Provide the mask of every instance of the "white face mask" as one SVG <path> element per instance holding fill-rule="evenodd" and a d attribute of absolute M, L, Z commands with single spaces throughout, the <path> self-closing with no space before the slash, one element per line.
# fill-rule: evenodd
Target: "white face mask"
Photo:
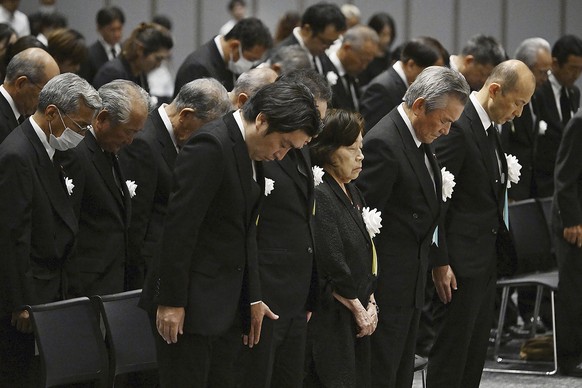
<path fill-rule="evenodd" d="M 228 65 L 228 69 L 235 74 L 239 75 L 249 70 L 254 66 L 254 62 L 248 60 L 243 56 L 242 51 L 242 44 L 239 44 L 239 60 L 235 62 L 230 58 Z"/>
<path fill-rule="evenodd" d="M 58 112 L 61 120 L 65 129 L 59 138 L 55 137 L 52 133 L 52 128 L 49 120 L 49 123 L 48 121 L 50 134 L 49 139 L 49 144 L 57 150 L 61 151 L 65 151 L 69 149 L 74 148 L 85 138 L 81 135 L 67 127 L 66 126 L 62 117 L 59 110 Z"/>

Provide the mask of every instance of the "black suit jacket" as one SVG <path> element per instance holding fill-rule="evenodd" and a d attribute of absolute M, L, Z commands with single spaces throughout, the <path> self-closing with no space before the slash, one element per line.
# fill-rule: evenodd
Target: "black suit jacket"
<path fill-rule="evenodd" d="M 560 108 L 556 103 L 550 81 L 548 79 L 541 87 L 536 90 L 535 97 L 539 102 L 540 109 L 539 118 L 547 123 L 547 129 L 543 135 L 539 135 L 535 155 L 535 177 L 537 189 L 537 196 L 544 197 L 553 195 L 553 190 L 554 168 L 557 154 L 564 128 L 558 112 Z M 580 102 L 580 90 L 574 86 L 568 89 L 573 112 L 577 112 Z"/>
<path fill-rule="evenodd" d="M 93 80 L 93 86 L 97 89 L 110 82 L 119 79 L 128 80 L 133 82 L 142 87 L 144 90 L 149 91 L 149 87 L 146 74 L 141 74 L 137 76 L 132 75 L 129 63 L 121 55 L 105 63 L 97 72 Z"/>
<path fill-rule="evenodd" d="M 360 101 L 360 112 L 364 118 L 366 131 L 370 130 L 377 123 L 394 108 L 400 104 L 407 90 L 407 86 L 392 66 L 389 69 L 383 72 L 371 81 L 362 94 Z"/>
<path fill-rule="evenodd" d="M 263 163 L 265 177 L 274 180 L 274 188 L 263 201 L 257 230 L 259 254 L 258 259 L 263 299 L 269 307 L 283 318 L 294 318 L 308 310 L 312 311 L 316 289 L 316 275 L 313 260 L 314 246 L 312 224 L 314 201 L 314 182 L 308 149 L 305 147 L 301 150 L 290 150 L 283 160 Z"/>
<path fill-rule="evenodd" d="M 143 129 L 134 138 L 132 143 L 121 150 L 119 154 L 120 165 L 126 179 L 134 181 L 138 187 L 136 194 L 132 199 L 132 210 L 128 246 L 128 264 L 141 269 L 142 283 L 144 272 L 151 267 L 153 259 L 160 252 L 163 224 L 172 187 L 172 174 L 177 154 L 176 149 L 158 111 L 154 110 L 150 115 Z"/>
<path fill-rule="evenodd" d="M 234 324 L 238 312 L 248 317 L 250 301 L 257 301 L 261 299 L 257 262 L 256 226 L 259 202 L 263 192 L 264 182 L 261 163 L 256 163 L 256 183 L 252 176 L 252 165 L 247 148 L 233 114 L 229 114 L 206 125 L 194 134 L 182 149 L 176 161 L 174 173 L 174 183 L 163 232 L 162 247 L 159 263 L 159 276 L 153 276 L 145 288 L 154 287 L 155 301 L 142 300 L 141 305 L 154 311 L 156 305 L 185 307 L 184 331 L 201 335 L 217 335 L 225 332 Z"/>
<path fill-rule="evenodd" d="M 174 96 L 177 95 L 183 85 L 193 80 L 206 77 L 214 78 L 223 84 L 224 87 L 229 91 L 233 90 L 235 74 L 230 71 L 224 61 L 217 48 L 213 38 L 186 57 L 184 61 L 178 70 L 175 81 Z"/>
<path fill-rule="evenodd" d="M 456 184 L 451 198 L 446 202 L 445 227 L 448 251 L 443 251 L 439 245 L 441 253 L 435 265 L 451 265 L 456 276 L 469 277 L 481 275 L 489 271 L 495 272 L 500 255 L 511 251 L 513 247 L 503 219 L 503 211 L 506 186 L 498 181 L 495 169 L 499 170 L 497 159 L 490 147 L 488 137 L 476 110 L 469 99 L 459 120 L 453 123 L 449 134 L 436 140 L 435 145 L 436 153 L 441 165 L 454 175 Z M 501 174 L 507 178 L 507 163 L 499 143 L 500 159 L 502 167 Z"/>
<path fill-rule="evenodd" d="M 1 222 L 0 245 L 2 249 L 0 256 L 0 313 L 5 314 L 21 309 L 23 305 L 46 303 L 70 297 L 69 286 L 74 277 L 74 269 L 71 260 L 78 225 L 58 166 L 56 169 L 28 119 L 10 134 L 0 146 L 0 218 Z"/>
<path fill-rule="evenodd" d="M 127 242 L 127 232 L 131 211 L 130 195 L 122 173 L 117 169 L 118 182 L 115 181 L 110 157 L 105 154 L 92 134 L 88 130 L 83 141 L 76 148 L 57 154 L 69 178 L 73 180 L 74 187 L 71 197 L 75 213 L 79 222 L 78 242 L 75 253 L 82 279 L 88 274 L 99 274 L 111 281 L 99 281 L 92 284 L 82 284 L 83 293 L 90 296 L 96 294 L 103 295 L 124 291 L 124 268 L 126 260 Z"/>
<path fill-rule="evenodd" d="M 95 41 L 92 45 L 88 47 L 88 55 L 86 60 L 81 64 L 81 68 L 79 74 L 90 83 L 92 83 L 94 78 L 98 71 L 109 59 L 104 47 L 99 41 Z"/>
<path fill-rule="evenodd" d="M 398 111 L 394 109 L 365 135 L 363 150 L 364 154 L 363 169 L 357 181 L 357 185 L 362 191 L 369 207 L 378 209 L 382 215 L 382 228 L 375 238 L 376 248 L 378 256 L 378 287 L 375 295 L 379 305 L 414 307 L 421 308 L 424 303 L 424 293 L 429 251 L 441 209 L 441 179 L 440 170 L 430 146 L 423 145 L 434 173 L 434 184 L 420 152 L 410 132 Z M 439 246 L 444 245 L 444 240 L 439 240 Z"/>
<path fill-rule="evenodd" d="M 335 84 L 330 84 L 332 91 L 332 96 L 331 107 L 337 109 L 341 109 L 354 112 L 359 110 L 358 108 L 354 103 L 352 96 L 348 88 L 349 86 L 348 81 L 340 77 L 338 69 L 334 66 L 332 61 L 326 56 L 322 58 L 322 64 L 325 63 L 324 68 L 329 69 L 329 71 L 335 74 L 337 78 Z M 353 83 L 355 96 L 356 100 L 359 100 L 359 87 L 356 79 L 351 78 L 349 82 Z M 328 76 L 326 71 L 326 78 Z"/>
<path fill-rule="evenodd" d="M 10 105 L 4 96 L 0 92 L 0 143 L 2 143 L 7 136 L 12 132 L 12 130 L 18 126 L 17 118 L 15 116 Z"/>

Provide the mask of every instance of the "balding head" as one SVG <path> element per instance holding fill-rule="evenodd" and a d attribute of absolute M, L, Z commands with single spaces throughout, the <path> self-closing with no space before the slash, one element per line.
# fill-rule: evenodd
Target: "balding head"
<path fill-rule="evenodd" d="M 529 68 L 522 61 L 516 60 L 508 60 L 496 66 L 487 79 L 483 87 L 478 93 L 477 98 L 485 110 L 488 114 L 490 119 L 497 124 L 502 124 L 514 118 L 521 115 L 523 108 L 530 100 L 536 85 L 535 77 Z"/>
<path fill-rule="evenodd" d="M 346 72 L 353 77 L 357 77 L 362 71 L 366 69 L 368 65 L 375 57 L 379 49 L 379 38 L 377 33 L 370 27 L 362 25 L 358 25 L 351 28 L 344 34 L 342 44 L 337 53 L 338 58 L 342 64 Z"/>
<path fill-rule="evenodd" d="M 13 99 L 18 110 L 21 115 L 29 116 L 35 112 L 38 104 L 38 97 L 41 90 L 48 81 L 60 73 L 59 68 L 55 60 L 45 50 L 38 48 L 29 48 L 19 53 L 11 59 L 7 67 L 4 83 L 4 87 Z"/>
<path fill-rule="evenodd" d="M 248 99 L 259 89 L 263 86 L 274 82 L 278 75 L 275 71 L 268 67 L 264 67 L 262 68 L 258 68 L 252 69 L 244 73 L 238 78 L 230 95 L 231 101 L 233 105 L 236 109 L 241 108 Z"/>

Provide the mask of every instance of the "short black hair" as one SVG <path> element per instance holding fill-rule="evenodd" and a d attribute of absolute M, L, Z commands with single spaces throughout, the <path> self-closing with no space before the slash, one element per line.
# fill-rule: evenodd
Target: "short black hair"
<path fill-rule="evenodd" d="M 244 0 L 232 0 L 228 2 L 227 9 L 230 11 L 232 11 L 236 5 L 239 5 L 243 7 L 246 7 L 246 4 Z"/>
<path fill-rule="evenodd" d="M 568 61 L 568 56 L 571 55 L 578 56 L 582 56 L 582 40 L 578 37 L 574 35 L 564 35 L 556 41 L 552 49 L 552 57 L 556 58 L 559 65 L 562 65 Z"/>
<path fill-rule="evenodd" d="M 479 34 L 470 38 L 462 50 L 462 55 L 472 55 L 477 63 L 483 65 L 489 65 L 496 66 L 507 59 L 507 56 L 502 46 L 494 37 L 481 34 Z"/>
<path fill-rule="evenodd" d="M 379 12 L 372 15 L 368 22 L 368 26 L 373 29 L 379 34 L 381 33 L 385 26 L 387 26 L 391 29 L 392 33 L 392 39 L 391 44 L 396 40 L 397 35 L 396 31 L 396 27 L 394 19 L 387 13 L 383 12 Z"/>
<path fill-rule="evenodd" d="M 268 49 L 272 47 L 272 37 L 269 30 L 266 26 L 260 19 L 252 17 L 245 18 L 236 23 L 234 26 L 224 37 L 226 41 L 233 39 L 240 40 L 242 46 L 242 50 L 249 50 L 258 45 Z"/>
<path fill-rule="evenodd" d="M 166 28 L 167 30 L 171 31 L 173 26 L 172 21 L 168 16 L 164 15 L 156 15 L 152 18 L 152 22 L 162 26 Z"/>
<path fill-rule="evenodd" d="M 310 152 L 313 164 L 321 166 L 332 165 L 332 156 L 335 151 L 343 146 L 351 146 L 357 139 L 359 135 L 363 133 L 364 121 L 362 117 L 359 113 L 338 109 L 330 109 L 327 113 L 323 121 L 323 129 L 321 133 L 310 142 Z"/>
<path fill-rule="evenodd" d="M 301 26 L 309 24 L 312 31 L 312 35 L 315 35 L 325 30 L 328 25 L 333 25 L 337 31 L 345 31 L 347 27 L 345 17 L 338 6 L 335 4 L 323 2 L 320 2 L 307 8 L 304 13 L 301 20 Z"/>
<path fill-rule="evenodd" d="M 119 7 L 115 6 L 109 6 L 99 10 L 96 16 L 96 22 L 99 28 L 105 27 L 115 21 L 119 21 L 123 24 L 125 24 L 125 17 L 123 11 Z"/>
<path fill-rule="evenodd" d="M 401 55 L 400 57 L 402 62 L 406 62 L 411 59 L 420 67 L 425 67 L 432 66 L 440 59 L 447 63 L 449 59 L 449 54 L 439 41 L 431 37 L 419 37 L 413 39 L 405 44 L 402 49 Z"/>
<path fill-rule="evenodd" d="M 304 85 L 280 81 L 262 87 L 245 103 L 242 109 L 242 113 L 245 120 L 250 121 L 254 121 L 260 112 L 264 114 L 268 123 L 267 134 L 274 132 L 278 132 L 289 133 L 297 130 L 301 130 L 309 136 L 314 137 L 320 132 L 320 117 L 312 94 Z"/>
<path fill-rule="evenodd" d="M 331 87 L 323 75 L 310 68 L 308 69 L 298 69 L 287 73 L 280 76 L 276 81 L 280 81 L 292 83 L 297 83 L 306 86 L 317 100 L 324 100 L 329 103 L 331 101 L 332 93 Z"/>

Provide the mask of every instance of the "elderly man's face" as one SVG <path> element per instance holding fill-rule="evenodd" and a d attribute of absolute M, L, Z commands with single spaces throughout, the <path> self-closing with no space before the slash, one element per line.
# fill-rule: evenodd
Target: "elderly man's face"
<path fill-rule="evenodd" d="M 58 65 L 53 61 L 47 63 L 45 67 L 44 76 L 40 83 L 35 83 L 28 77 L 21 85 L 21 91 L 15 99 L 15 103 L 20 113 L 26 116 L 33 115 L 37 108 L 39 99 L 39 94 L 48 81 L 60 73 Z"/>
<path fill-rule="evenodd" d="M 350 76 L 357 77 L 360 73 L 366 69 L 369 64 L 376 56 L 378 49 L 378 45 L 372 41 L 370 40 L 364 42 L 361 48 L 358 49 L 354 47 L 347 48 L 347 54 L 344 61 L 342 63 L 346 71 Z"/>
<path fill-rule="evenodd" d="M 548 72 L 551 68 L 552 62 L 552 58 L 550 52 L 546 50 L 539 50 L 537 55 L 536 62 L 530 69 L 534 75 L 536 82 L 536 88 L 540 88 L 548 78 Z"/>
<path fill-rule="evenodd" d="M 111 118 L 107 111 L 102 111 L 98 114 L 94 124 L 97 134 L 97 140 L 101 148 L 108 152 L 117 154 L 122 147 L 131 143 L 134 137 L 143 127 L 147 118 L 147 107 L 134 103 L 130 115 L 129 120 L 125 123 L 112 124 Z"/>
<path fill-rule="evenodd" d="M 521 116 L 524 107 L 530 100 L 535 88 L 535 82 L 530 78 L 522 77 L 517 83 L 514 90 L 504 91 L 502 86 L 494 83 L 489 86 L 489 107 L 488 112 L 492 121 L 497 124 L 502 124 L 515 118 Z"/>
<path fill-rule="evenodd" d="M 413 103 L 412 110 L 413 115 L 411 121 L 414 130 L 417 137 L 422 143 L 429 144 L 442 135 L 447 135 L 450 130 L 451 124 L 458 119 L 463 111 L 464 107 L 460 100 L 454 97 L 444 97 L 445 101 L 444 107 L 435 109 L 427 113 L 426 110 L 426 103 L 424 99 L 420 98 Z"/>

